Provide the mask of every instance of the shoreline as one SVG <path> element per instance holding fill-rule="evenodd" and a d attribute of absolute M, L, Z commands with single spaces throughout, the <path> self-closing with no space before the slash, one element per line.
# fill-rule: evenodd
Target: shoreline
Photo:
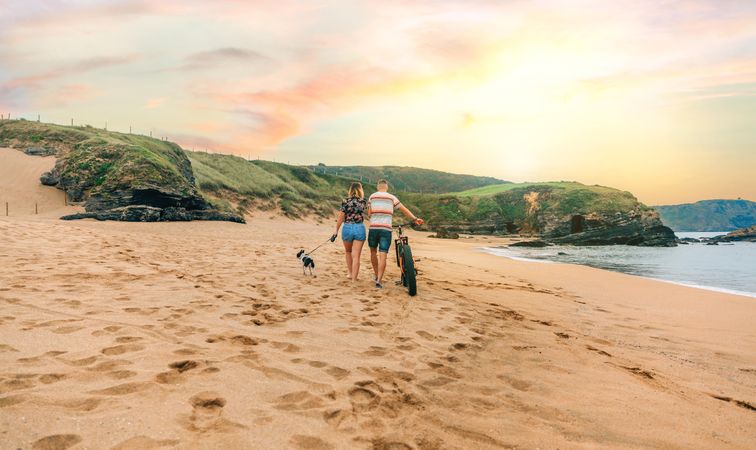
<path fill-rule="evenodd" d="M 477 250 L 487 254 L 512 260 L 529 263 L 571 265 L 576 266 L 589 267 L 595 269 L 627 275 L 644 279 L 658 281 L 675 285 L 715 292 L 751 298 L 756 298 L 756 292 L 752 292 L 722 287 L 699 284 L 692 282 L 680 281 L 625 272 L 621 271 L 584 263 L 556 261 L 548 259 L 529 258 L 525 256 L 520 256 L 505 254 L 500 250 L 509 250 L 505 248 L 478 247 Z"/>

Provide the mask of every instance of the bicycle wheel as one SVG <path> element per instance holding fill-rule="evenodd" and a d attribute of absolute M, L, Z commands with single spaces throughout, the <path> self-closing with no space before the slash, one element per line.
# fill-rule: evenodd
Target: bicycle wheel
<path fill-rule="evenodd" d="M 404 245 L 402 254 L 403 264 L 403 277 L 404 285 L 408 288 L 409 296 L 415 296 L 417 293 L 416 278 L 416 274 L 414 266 L 414 261 L 412 257 L 411 249 L 408 245 Z"/>

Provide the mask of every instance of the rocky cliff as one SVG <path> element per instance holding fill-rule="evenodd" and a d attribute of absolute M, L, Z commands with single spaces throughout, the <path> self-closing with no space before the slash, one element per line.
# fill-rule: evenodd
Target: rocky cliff
<path fill-rule="evenodd" d="M 38 154 L 53 154 L 58 158 L 53 170 L 43 175 L 40 181 L 44 184 L 57 187 L 65 192 L 70 202 L 83 204 L 86 212 L 69 218 L 91 217 L 101 219 L 141 221 L 206 219 L 244 221 L 240 216 L 218 211 L 203 197 L 196 186 L 191 164 L 181 147 L 173 143 L 136 135 L 109 132 L 89 127 L 66 127 L 20 120 L 0 122 L 0 145 Z"/>
<path fill-rule="evenodd" d="M 407 203 L 417 208 L 419 214 L 423 215 L 434 228 L 448 233 L 493 234 L 521 234 L 537 236 L 547 242 L 577 245 L 610 245 L 619 244 L 643 246 L 676 246 L 674 232 L 662 223 L 657 212 L 641 203 L 631 193 L 600 186 L 588 186 L 571 182 L 552 183 L 532 183 L 521 185 L 502 185 L 499 191 L 489 188 L 482 195 L 461 193 L 457 195 L 438 196 L 433 200 L 426 197 L 409 195 Z"/>

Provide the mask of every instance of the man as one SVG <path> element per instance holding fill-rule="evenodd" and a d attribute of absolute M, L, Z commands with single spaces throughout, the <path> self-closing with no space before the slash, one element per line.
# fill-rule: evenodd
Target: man
<path fill-rule="evenodd" d="M 368 198 L 368 214 L 370 223 L 368 237 L 368 244 L 371 254 L 371 263 L 374 271 L 376 288 L 382 288 L 382 278 L 385 271 L 388 252 L 392 242 L 392 220 L 395 209 L 400 210 L 415 223 L 422 224 L 422 220 L 414 216 L 406 207 L 402 205 L 398 198 L 388 192 L 388 181 L 380 180 L 377 185 L 377 191 Z"/>

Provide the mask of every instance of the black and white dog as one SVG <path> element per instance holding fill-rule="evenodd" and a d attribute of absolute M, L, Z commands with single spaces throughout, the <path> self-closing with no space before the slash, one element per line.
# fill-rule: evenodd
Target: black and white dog
<path fill-rule="evenodd" d="M 305 253 L 305 250 L 300 250 L 297 254 L 297 258 L 302 261 L 303 267 L 303 275 L 307 275 L 306 270 L 309 268 L 310 275 L 316 276 L 315 271 L 315 262 L 310 256 Z"/>

